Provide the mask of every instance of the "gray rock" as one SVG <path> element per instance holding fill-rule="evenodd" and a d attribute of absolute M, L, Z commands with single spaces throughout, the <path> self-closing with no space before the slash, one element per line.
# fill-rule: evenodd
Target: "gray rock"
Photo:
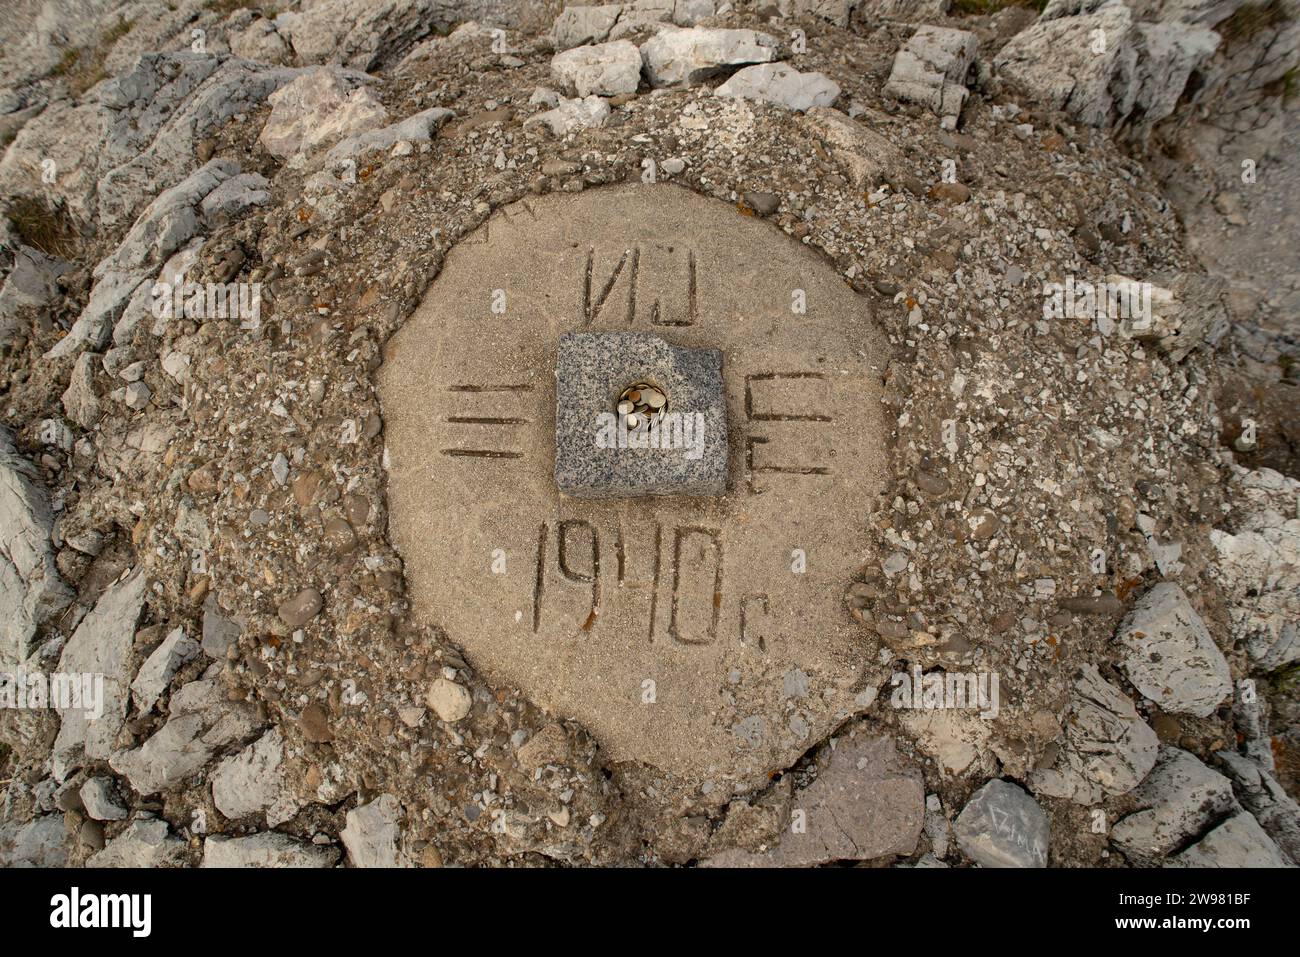
<path fill-rule="evenodd" d="M 1144 132 L 1171 114 L 1192 75 L 1217 49 L 1220 37 L 1207 27 L 1163 18 L 1159 23 L 1136 23 L 1134 13 L 1123 0 L 1052 0 L 1035 23 L 1012 38 L 993 59 L 995 71 L 1014 80 L 1039 103 L 1051 109 L 1064 109 L 1084 124 L 1114 128 L 1130 122 L 1136 132 Z M 1098 38 L 1104 36 L 1104 48 L 1094 48 Z"/>
<path fill-rule="evenodd" d="M 70 376 L 68 386 L 61 398 L 64 410 L 68 418 L 84 429 L 92 429 L 99 420 L 101 413 L 99 401 L 94 389 L 94 379 L 95 371 L 102 357 L 94 353 L 85 353 L 78 357 Z"/>
<path fill-rule="evenodd" d="M 1116 822 L 1111 832 L 1112 842 L 1122 850 L 1131 862 L 1147 866 L 1178 848 L 1237 807 L 1230 781 L 1205 765 L 1192 755 L 1177 748 L 1163 748 L 1151 774 L 1131 794 L 1140 809 Z"/>
<path fill-rule="evenodd" d="M 143 714 L 150 712 L 160 697 L 166 690 L 173 676 L 184 664 L 196 658 L 201 650 L 198 643 L 186 636 L 184 627 L 177 627 L 169 633 L 142 665 L 131 686 L 133 700 L 137 709 Z"/>
<path fill-rule="evenodd" d="M 647 79 L 655 87 L 697 83 L 734 66 L 772 62 L 777 58 L 778 40 L 770 35 L 751 30 L 737 29 L 686 28 L 682 29 L 666 29 L 642 45 L 641 52 Z"/>
<path fill-rule="evenodd" d="M 419 39 L 433 32 L 446 32 L 451 26 L 476 19 L 509 25 L 520 15 L 520 5 L 502 0 L 323 0 L 295 12 L 282 13 L 275 21 L 277 30 L 288 38 L 295 52 L 306 63 L 332 63 L 369 71 L 397 62 Z"/>
<path fill-rule="evenodd" d="M 737 848 L 723 851 L 706 862 L 709 867 L 793 867 L 812 866 L 839 860 L 869 860 L 908 855 L 915 850 L 925 815 L 925 795 L 920 773 L 898 754 L 890 738 L 873 736 L 860 730 L 855 736 L 838 737 L 822 756 L 824 762 L 815 781 L 792 797 L 792 818 L 776 847 L 762 853 Z"/>
<path fill-rule="evenodd" d="M 280 800 L 282 788 L 280 767 L 284 749 L 283 737 L 278 729 L 272 729 L 241 752 L 222 761 L 212 775 L 212 794 L 214 804 L 221 813 L 232 820 L 267 812 Z"/>
<path fill-rule="evenodd" d="M 327 152 L 324 160 L 326 166 L 336 166 L 350 159 L 356 160 L 372 152 L 390 150 L 399 143 L 419 144 L 429 142 L 436 131 L 455 115 L 452 111 L 441 107 L 435 107 L 413 115 L 395 124 L 346 138 L 338 143 Z"/>
<path fill-rule="evenodd" d="M 722 353 L 716 349 L 680 349 L 649 333 L 567 333 L 560 337 L 555 373 L 557 382 L 555 480 L 562 493 L 575 497 L 600 498 L 652 495 L 722 495 L 726 490 L 728 471 L 728 439 L 725 396 L 722 384 Z M 657 434 L 658 447 L 631 448 L 633 435 L 625 442 L 610 425 L 617 426 L 615 399 L 629 386 L 643 381 L 658 387 L 667 397 L 665 423 L 675 412 L 680 429 L 661 428 Z"/>
<path fill-rule="evenodd" d="M 606 39 L 622 11 L 622 4 L 599 5 L 566 7 L 557 17 L 553 25 L 552 33 L 555 49 L 562 51 L 587 44 L 600 42 Z"/>
<path fill-rule="evenodd" d="M 112 777 L 100 775 L 88 779 L 80 789 L 79 796 L 86 813 L 91 818 L 98 821 L 109 821 L 124 820 L 128 815 L 127 809 L 120 803 Z"/>
<path fill-rule="evenodd" d="M 289 160 L 333 145 L 342 139 L 387 125 L 388 112 L 369 88 L 362 85 L 366 75 L 334 68 L 317 68 L 300 76 L 268 97 L 272 108 L 258 140 L 268 152 L 281 159 Z"/>
<path fill-rule="evenodd" d="M 264 868 L 313 868 L 333 866 L 339 855 L 338 849 L 330 846 L 315 846 L 276 832 L 262 832 L 248 836 L 235 838 L 213 835 L 205 839 L 202 867 L 241 868 L 249 867 Z"/>
<path fill-rule="evenodd" d="M 176 867 L 183 864 L 186 845 L 183 840 L 171 833 L 169 826 L 165 820 L 139 815 L 119 836 L 108 842 L 103 849 L 90 857 L 87 862 L 88 867 L 136 868 Z"/>
<path fill-rule="evenodd" d="M 59 577 L 50 536 L 53 526 L 53 515 L 35 467 L 16 451 L 9 431 L 0 427 L 0 670 L 14 670 L 30 653 L 38 626 L 66 607 L 72 598 L 72 591 Z"/>
<path fill-rule="evenodd" d="M 1223 868 L 1263 867 L 1277 868 L 1294 866 L 1271 839 L 1252 815 L 1243 811 L 1218 826 L 1197 843 L 1169 860 L 1167 867 Z"/>
<path fill-rule="evenodd" d="M 20 327 L 17 314 L 20 309 L 44 307 L 60 294 L 57 279 L 71 267 L 66 261 L 45 254 L 28 246 L 19 245 L 15 252 L 13 266 L 0 291 L 0 346 L 9 344 Z"/>
<path fill-rule="evenodd" d="M 67 866 L 68 851 L 67 835 L 61 814 L 44 814 L 36 817 L 23 825 L 6 823 L 0 826 L 0 867 L 19 868 L 46 868 Z"/>
<path fill-rule="evenodd" d="M 888 96 L 922 105 L 944 119 L 959 117 L 968 94 L 966 80 L 977 51 L 977 38 L 970 32 L 926 25 L 918 28 L 896 55 L 884 92 Z"/>
<path fill-rule="evenodd" d="M 845 171 L 851 183 L 859 190 L 872 189 L 894 171 L 903 166 L 903 157 L 897 148 L 884 136 L 838 110 L 827 107 L 815 107 L 807 112 L 804 122 L 810 132 L 824 142 L 835 159 Z"/>
<path fill-rule="evenodd" d="M 361 868 L 378 867 L 390 868 L 404 866 L 405 860 L 401 852 L 401 810 L 397 799 L 392 794 L 383 794 L 373 801 L 349 811 L 346 817 L 346 823 L 340 835 L 352 866 Z"/>
<path fill-rule="evenodd" d="M 1233 690 L 1228 664 L 1181 588 L 1176 584 L 1165 582 L 1156 585 L 1142 596 L 1120 626 L 1115 638 L 1125 650 L 1123 666 L 1130 680 L 1142 694 L 1168 712 L 1208 717 Z"/>
<path fill-rule="evenodd" d="M 1294 862 L 1300 863 L 1300 806 L 1283 788 L 1270 772 L 1248 757 L 1232 752 L 1223 751 L 1217 754 L 1234 784 L 1234 791 L 1241 802 L 1273 839 Z"/>
<path fill-rule="evenodd" d="M 219 748 L 248 737 L 256 728 L 255 714 L 251 704 L 227 700 L 220 683 L 210 677 L 185 684 L 172 695 L 168 721 L 138 748 L 114 753 L 109 761 L 111 767 L 126 777 L 136 791 L 143 795 L 155 794 L 180 784 L 206 764 Z"/>
<path fill-rule="evenodd" d="M 223 614 L 214 594 L 210 593 L 204 603 L 201 645 L 203 652 L 213 659 L 224 660 L 230 646 L 239 638 L 242 628 L 238 621 L 230 619 Z"/>
<path fill-rule="evenodd" d="M 1029 786 L 1038 794 L 1069 799 L 1081 804 L 1094 804 L 1106 796 L 1126 793 L 1138 785 L 1155 764 L 1158 751 L 1158 737 L 1141 719 L 1129 698 L 1103 678 L 1095 666 L 1083 666 L 1071 696 L 1060 751 L 1053 766 L 1036 770 L 1029 776 Z"/>
<path fill-rule="evenodd" d="M 1007 781 L 993 779 L 979 789 L 969 800 L 954 824 L 954 833 L 960 848 L 974 862 L 985 867 L 1046 867 L 1048 860 L 1049 838 L 1049 822 L 1046 814 L 1023 789 Z"/>
<path fill-rule="evenodd" d="M 265 192 L 248 188 L 248 181 L 220 198 L 213 208 L 215 219 L 211 221 L 205 216 L 203 201 L 227 181 L 239 175 L 239 166 L 231 161 L 212 160 L 175 186 L 158 195 L 141 214 L 115 251 L 96 265 L 93 272 L 96 281 L 87 304 L 67 335 L 48 351 L 48 357 L 72 355 L 85 348 L 100 349 L 107 343 L 110 332 L 135 296 L 149 293 L 157 267 L 185 244 L 211 227 L 226 222 L 243 209 L 241 202 L 265 201 Z"/>
<path fill-rule="evenodd" d="M 862 0 L 860 7 L 863 14 L 871 17 L 908 22 L 927 22 L 944 17 L 949 11 L 951 0 Z"/>
<path fill-rule="evenodd" d="M 289 61 L 292 51 L 288 42 L 278 31 L 273 20 L 259 16 L 250 20 L 242 29 L 230 30 L 228 34 L 228 40 L 232 53 L 241 58 L 270 64 L 281 65 Z"/>
<path fill-rule="evenodd" d="M 556 137 L 561 137 L 581 129 L 601 126 L 609 116 L 610 108 L 607 101 L 593 94 L 583 99 L 562 99 L 557 107 L 530 117 L 524 124 L 544 123 Z"/>
<path fill-rule="evenodd" d="M 1300 482 L 1267 468 L 1252 472 L 1238 468 L 1233 480 L 1235 533 L 1219 529 L 1210 531 L 1210 539 L 1219 559 L 1209 564 L 1209 571 L 1229 600 L 1229 618 L 1232 638 L 1244 644 L 1254 665 L 1261 671 L 1272 671 L 1300 660 L 1300 519 L 1287 514 L 1287 504 L 1300 495 Z"/>
<path fill-rule="evenodd" d="M 142 202 L 185 178 L 197 167 L 196 144 L 238 113 L 253 112 L 270 94 L 299 75 L 301 71 L 281 68 L 263 68 L 252 62 L 188 53 L 144 54 L 131 71 L 105 83 L 98 94 L 101 105 L 112 112 L 103 145 L 97 194 L 100 219 L 105 226 L 130 221 Z"/>
<path fill-rule="evenodd" d="M 608 96 L 635 92 L 640 81 L 641 65 L 641 54 L 635 45 L 626 40 L 576 47 L 556 54 L 551 61 L 551 78 L 570 95 L 586 97 L 592 94 Z"/>
<path fill-rule="evenodd" d="M 54 773 L 62 781 L 86 760 L 108 760 L 126 716 L 135 626 L 142 610 L 148 579 L 142 569 L 137 568 L 121 580 L 108 587 L 65 645 L 59 660 L 58 671 L 64 674 L 103 676 L 99 716 L 84 707 L 62 710 L 60 728 L 53 747 Z"/>
<path fill-rule="evenodd" d="M 757 65 L 741 69 L 714 91 L 717 96 L 738 97 L 773 103 L 802 113 L 814 107 L 828 107 L 838 98 L 841 87 L 821 73 L 801 73 L 784 63 Z"/>
<path fill-rule="evenodd" d="M 778 9 L 782 15 L 788 17 L 811 16 L 826 20 L 841 27 L 847 27 L 852 10 L 859 5 L 859 0 L 778 0 Z"/>

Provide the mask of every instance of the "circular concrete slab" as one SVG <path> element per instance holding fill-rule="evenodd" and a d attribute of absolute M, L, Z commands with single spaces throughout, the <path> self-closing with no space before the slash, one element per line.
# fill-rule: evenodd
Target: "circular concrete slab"
<path fill-rule="evenodd" d="M 842 597 L 853 572 L 868 559 L 866 526 L 886 480 L 880 391 L 887 348 L 866 305 L 821 257 L 763 222 L 677 187 L 635 185 L 521 201 L 500 213 L 452 252 L 423 303 L 389 344 L 380 378 L 387 444 L 392 538 L 405 560 L 415 614 L 444 629 L 485 673 L 514 684 L 541 706 L 586 725 L 616 761 L 643 761 L 721 798 L 788 765 L 847 715 L 876 660 L 876 642 L 848 613 Z M 573 499 L 559 495 L 555 484 L 556 352 L 562 333 L 651 332 L 674 346 L 722 350 L 728 449 L 728 492 L 716 498 Z"/>

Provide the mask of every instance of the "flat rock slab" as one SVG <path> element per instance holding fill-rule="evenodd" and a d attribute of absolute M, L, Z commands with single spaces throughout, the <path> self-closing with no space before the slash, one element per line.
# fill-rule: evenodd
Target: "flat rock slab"
<path fill-rule="evenodd" d="M 855 709 L 853 698 L 876 659 L 876 639 L 853 620 L 842 601 L 847 582 L 865 561 L 870 515 L 885 484 L 881 379 L 888 349 L 865 304 L 821 257 L 764 222 L 675 186 L 637 184 L 522 201 L 502 211 L 452 251 L 422 305 L 388 344 L 380 378 L 389 468 L 390 535 L 403 557 L 416 617 L 440 625 L 492 679 L 515 685 L 540 706 L 586 725 L 615 761 L 645 761 L 721 801 L 793 762 Z M 728 483 L 720 496 L 582 500 L 561 495 L 555 483 L 556 363 L 561 336 L 574 332 L 650 333 L 677 347 L 720 351 L 727 427 Z"/>
<path fill-rule="evenodd" d="M 722 377 L 722 353 L 716 349 L 685 349 L 672 346 L 659 336 L 645 333 L 567 333 L 560 338 L 556 368 L 556 484 L 563 494 L 581 497 L 623 497 L 643 495 L 722 495 L 727 485 L 728 439 Z M 662 391 L 669 399 L 656 423 L 631 430 L 616 411 L 619 397 L 630 386 L 644 382 Z"/>

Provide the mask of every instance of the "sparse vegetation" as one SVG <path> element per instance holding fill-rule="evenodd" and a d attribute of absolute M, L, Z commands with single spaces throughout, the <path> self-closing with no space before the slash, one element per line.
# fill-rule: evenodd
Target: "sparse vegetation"
<path fill-rule="evenodd" d="M 990 15 L 1006 8 L 1016 6 L 1024 7 L 1040 13 L 1046 6 L 1048 0 L 953 0 L 952 11 L 956 13 L 971 15 Z"/>
<path fill-rule="evenodd" d="M 73 94 L 80 96 L 107 76 L 103 65 L 114 45 L 132 29 L 133 21 L 120 17 L 118 21 L 104 32 L 94 48 L 70 48 L 64 51 L 59 62 L 51 72 L 51 76 L 64 77 Z"/>
<path fill-rule="evenodd" d="M 1215 27 L 1227 43 L 1245 42 L 1267 29 L 1278 27 L 1290 20 L 1292 16 L 1283 0 L 1266 0 L 1261 3 L 1246 3 L 1233 14 Z"/>
<path fill-rule="evenodd" d="M 62 211 L 52 208 L 44 201 L 35 197 L 23 196 L 15 199 L 10 205 L 8 216 L 13 228 L 23 243 L 47 254 L 67 258 L 71 257 L 75 252 L 77 233 L 70 220 Z"/>

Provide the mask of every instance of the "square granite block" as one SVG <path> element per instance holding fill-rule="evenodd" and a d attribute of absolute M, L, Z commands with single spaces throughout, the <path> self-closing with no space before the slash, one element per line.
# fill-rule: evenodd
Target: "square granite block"
<path fill-rule="evenodd" d="M 727 486 L 728 442 L 721 350 L 676 347 L 654 334 L 626 332 L 566 333 L 559 340 L 555 371 L 557 382 L 555 481 L 562 494 L 586 498 L 681 495 L 686 496 L 720 496 Z M 625 388 L 643 381 L 667 395 L 666 414 L 658 435 L 658 447 L 632 447 L 646 432 L 620 433 L 616 405 Z"/>

